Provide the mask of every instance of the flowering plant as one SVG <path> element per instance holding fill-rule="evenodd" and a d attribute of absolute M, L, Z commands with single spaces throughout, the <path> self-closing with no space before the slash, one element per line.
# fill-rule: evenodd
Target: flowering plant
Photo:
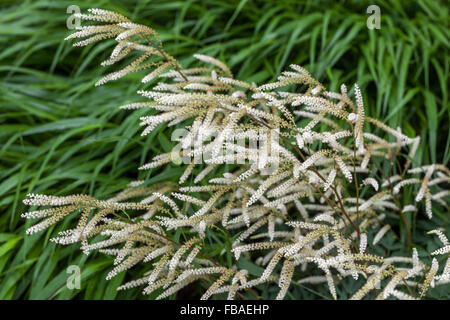
<path fill-rule="evenodd" d="M 411 256 L 382 256 L 376 249 L 387 232 L 397 234 L 385 220 L 387 212 L 395 213 L 408 230 L 406 214 L 423 209 L 429 219 L 433 219 L 433 206 L 448 207 L 450 170 L 442 164 L 420 165 L 413 162 L 421 137 L 408 137 L 398 128 L 394 129 L 365 114 L 363 98 L 358 85 L 354 84 L 352 96 L 344 84 L 337 93 L 329 91 L 301 66 L 293 65 L 279 76 L 276 82 L 259 85 L 235 79 L 226 64 L 214 58 L 199 54 L 194 56 L 200 64 L 187 69 L 165 51 L 155 30 L 133 22 L 118 13 L 99 9 L 90 9 L 88 14 L 77 14 L 77 18 L 104 23 L 82 27 L 66 39 L 82 38 L 74 46 L 83 46 L 113 37 L 116 45 L 104 66 L 118 64 L 132 58 L 124 67 L 101 78 L 95 85 L 102 85 L 133 72 L 149 71 L 142 79 L 142 83 L 154 83 L 154 79 L 167 79 L 139 92 L 146 100 L 122 106 L 122 109 L 156 109 L 140 119 L 145 136 L 164 123 L 182 130 L 172 138 L 180 144 L 173 151 L 157 155 L 140 169 L 146 170 L 174 163 L 186 167 L 177 184 L 166 182 L 150 185 L 141 180 L 131 182 L 128 188 L 110 199 L 100 200 L 87 195 L 58 196 L 29 194 L 24 203 L 31 206 L 47 206 L 42 209 L 25 213 L 22 217 L 42 220 L 28 229 L 28 234 L 42 231 L 72 214 L 80 215 L 75 227 L 61 232 L 51 240 L 64 245 L 79 243 L 86 255 L 94 249 L 115 257 L 108 279 L 142 262 L 149 268 L 143 277 L 124 283 L 119 290 L 142 286 L 145 295 L 158 290 L 160 300 L 197 281 L 209 283 L 201 298 L 206 299 L 225 293 L 229 299 L 241 296 L 246 289 L 256 295 L 263 283 L 276 283 L 279 288 L 277 300 L 285 297 L 292 283 L 325 284 L 334 299 L 339 299 L 336 287 L 343 279 L 364 280 L 350 299 L 395 297 L 401 299 L 423 298 L 430 286 L 450 283 L 450 259 L 447 259 L 441 272 L 436 258 L 428 265 L 420 260 L 416 248 L 412 248 L 411 235 L 407 235 Z M 226 233 L 231 246 L 223 249 L 233 252 L 234 260 L 223 266 L 216 260 L 209 247 L 215 233 Z M 438 236 L 443 246 L 430 255 L 444 255 L 450 252 L 449 241 L 440 229 L 429 231 Z M 261 274 L 252 273 L 240 263 L 241 258 L 263 267 Z M 405 192 L 415 192 L 415 203 L 406 203 Z"/>

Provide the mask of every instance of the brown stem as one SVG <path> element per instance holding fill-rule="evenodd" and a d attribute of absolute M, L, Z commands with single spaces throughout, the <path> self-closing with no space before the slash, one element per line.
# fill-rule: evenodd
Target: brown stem
<path fill-rule="evenodd" d="M 407 220 L 405 215 L 401 208 L 401 205 L 393 192 L 393 186 L 391 182 L 384 172 L 376 162 L 375 160 L 374 163 L 377 168 L 381 173 L 384 179 L 388 181 L 390 187 L 389 190 L 392 197 L 397 207 L 401 218 L 406 230 L 407 236 L 407 240 L 408 250 L 410 250 L 412 245 L 411 234 L 411 232 L 408 226 Z"/>

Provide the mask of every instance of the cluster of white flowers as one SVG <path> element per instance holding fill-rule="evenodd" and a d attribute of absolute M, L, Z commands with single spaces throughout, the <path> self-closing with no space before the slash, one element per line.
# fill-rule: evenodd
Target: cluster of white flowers
<path fill-rule="evenodd" d="M 87 38 L 75 44 L 82 45 L 111 38 L 117 43 L 105 65 L 111 65 L 125 58 L 133 51 L 140 55 L 121 70 L 109 74 L 98 81 L 97 86 L 140 70 L 151 70 L 141 81 L 148 84 L 157 79 L 168 79 L 138 93 L 148 100 L 124 105 L 122 109 L 150 108 L 158 112 L 141 117 L 142 135 L 147 135 L 162 124 L 185 126 L 185 136 L 174 138 L 180 149 L 157 155 L 139 170 L 149 170 L 182 159 L 186 166 L 177 183 L 168 182 L 147 186 L 144 180 L 132 181 L 125 190 L 109 200 L 97 200 L 84 194 L 64 197 L 30 194 L 23 202 L 31 206 L 53 206 L 23 214 L 24 219 L 45 219 L 26 230 L 30 234 L 47 229 L 71 213 L 82 214 L 76 227 L 59 233 L 52 241 L 62 244 L 81 242 L 84 253 L 96 250 L 115 256 L 114 266 L 107 280 L 143 261 L 150 269 L 143 277 L 123 284 L 119 290 L 143 286 L 145 294 L 164 288 L 158 299 L 166 298 L 197 280 L 213 281 L 202 297 L 206 299 L 216 294 L 227 293 L 230 300 L 240 292 L 267 282 L 277 282 L 279 289 L 277 300 L 285 297 L 293 280 L 299 283 L 325 283 L 334 299 L 339 298 L 336 287 L 341 279 L 350 276 L 356 280 L 362 273 L 365 283 L 351 298 L 362 299 L 389 277 L 387 284 L 374 298 L 416 299 L 422 297 L 431 285 L 450 283 L 450 263 L 448 258 L 442 273 L 438 276 L 438 260 L 433 258 L 430 268 L 421 262 L 415 249 L 412 257 L 384 257 L 372 253 L 380 251 L 387 232 L 396 233 L 384 220 L 388 211 L 403 215 L 423 209 L 431 220 L 434 205 L 448 206 L 450 170 L 441 164 L 410 168 L 420 141 L 419 137 L 411 138 L 375 119 L 365 115 L 363 97 L 358 85 L 354 85 L 354 103 L 343 84 L 338 92 L 329 92 L 303 68 L 297 65 L 280 75 L 276 82 L 260 85 L 234 79 L 231 71 L 223 62 L 202 54 L 193 55 L 203 65 L 183 70 L 178 62 L 164 51 L 154 29 L 131 22 L 122 15 L 93 8 L 88 15 L 80 14 L 81 19 L 109 23 L 96 26 L 85 26 L 66 39 Z M 214 237 L 205 237 L 218 230 L 233 236 L 231 253 L 235 254 L 230 268 L 220 265 L 220 258 L 207 256 L 211 249 L 203 250 Z M 406 150 L 409 157 L 402 170 L 387 174 L 378 169 L 378 161 L 395 162 L 394 156 Z M 265 268 L 259 278 L 238 267 L 242 255 Z M 441 230 L 433 230 L 444 245 L 431 255 L 443 255 L 450 252 L 449 242 Z M 415 204 L 399 201 L 405 188 L 415 193 Z M 405 289 L 405 284 L 421 286 L 418 298 Z M 147 45 L 138 40 L 142 36 L 153 39 Z M 396 267 L 397 263 L 411 263 L 412 268 Z M 378 135 L 366 131 L 372 126 L 380 130 Z M 281 91 L 289 85 L 296 90 Z M 274 274 L 281 264 L 280 274 Z M 223 247 L 222 256 L 229 248 Z"/>

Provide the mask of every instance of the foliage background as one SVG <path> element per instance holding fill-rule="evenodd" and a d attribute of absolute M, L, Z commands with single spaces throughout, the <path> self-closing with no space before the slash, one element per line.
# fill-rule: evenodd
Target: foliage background
<path fill-rule="evenodd" d="M 124 273 L 108 282 L 103 280 L 111 264 L 110 258 L 100 254 L 84 257 L 76 246 L 63 247 L 47 242 L 54 229 L 42 234 L 24 237 L 26 225 L 19 215 L 26 210 L 21 201 L 28 192 L 62 195 L 85 193 L 101 198 L 107 198 L 138 177 L 153 182 L 176 179 L 182 169 L 174 166 L 139 173 L 136 168 L 158 152 L 171 150 L 170 133 L 164 126 L 149 136 L 141 137 L 138 122 L 143 110 L 132 112 L 120 111 L 117 106 L 139 100 L 135 92 L 140 86 L 140 75 L 130 75 L 124 79 L 95 89 L 93 85 L 106 70 L 98 65 L 108 54 L 107 43 L 85 48 L 74 48 L 63 40 L 70 32 L 66 26 L 66 7 L 76 4 L 84 11 L 91 6 L 119 11 L 137 22 L 149 25 L 159 32 L 167 50 L 187 67 L 193 60 L 191 54 L 198 52 L 214 56 L 229 64 L 237 78 L 258 82 L 271 81 L 291 63 L 302 65 L 332 90 L 336 90 L 342 82 L 350 86 L 357 82 L 362 89 L 368 114 L 394 127 L 400 126 L 408 136 L 420 135 L 422 139 L 418 156 L 424 163 L 437 162 L 448 165 L 450 157 L 450 140 L 447 80 L 449 73 L 449 50 L 448 8 L 443 1 L 361 1 L 227 0 L 183 1 L 151 0 L 91 1 L 83 0 L 57 1 L 43 0 L 13 1 L 3 0 L 0 4 L 0 140 L 0 299 L 147 299 L 137 289 L 118 293 L 115 289 L 126 279 Z M 407 217 L 415 246 L 429 251 L 438 247 L 437 239 L 422 235 L 434 225 L 420 214 Z M 311 285 L 298 285 L 291 288 L 288 299 L 330 299 L 328 292 Z M 81 290 L 68 290 L 65 285 L 67 277 L 66 268 L 72 264 L 80 265 L 82 271 Z M 371 3 L 381 7 L 381 30 L 368 30 L 366 9 Z M 396 223 L 402 239 L 386 238 L 386 252 L 396 252 L 405 242 L 405 227 Z M 215 238 L 211 253 L 226 260 L 230 253 L 222 254 L 226 239 Z M 449 231 L 448 212 L 438 212 L 435 223 Z M 427 297 L 450 299 L 450 289 L 433 289 Z M 340 296 L 345 298 L 354 288 L 345 282 L 338 286 Z M 262 298 L 271 297 L 276 290 L 269 287 L 263 292 Z M 195 288 L 190 288 L 191 295 L 180 293 L 183 298 L 195 297 Z M 248 265 L 253 272 L 258 273 L 257 265 Z"/>

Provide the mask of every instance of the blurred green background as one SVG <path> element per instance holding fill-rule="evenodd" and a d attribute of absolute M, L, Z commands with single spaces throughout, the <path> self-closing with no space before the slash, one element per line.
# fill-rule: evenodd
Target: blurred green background
<path fill-rule="evenodd" d="M 123 273 L 109 282 L 103 280 L 111 265 L 111 259 L 101 254 L 84 257 L 77 246 L 61 247 L 47 241 L 55 230 L 27 237 L 24 232 L 27 225 L 19 215 L 28 209 L 20 202 L 28 192 L 60 195 L 87 193 L 99 198 L 106 198 L 121 190 L 130 180 L 148 179 L 152 182 L 176 179 L 182 169 L 171 166 L 152 171 L 138 172 L 137 168 L 157 153 L 170 150 L 169 133 L 162 127 L 149 136 L 141 137 L 138 122 L 144 111 L 119 111 L 118 105 L 139 101 L 140 73 L 95 89 L 94 84 L 108 69 L 98 66 L 109 54 L 110 42 L 84 48 L 72 48 L 70 43 L 62 40 L 71 32 L 66 28 L 67 6 L 78 5 L 83 11 L 91 7 L 115 10 L 137 22 L 152 26 L 161 36 L 167 51 L 187 67 L 193 61 L 192 54 L 198 52 L 217 57 L 229 65 L 237 78 L 258 83 L 272 80 L 292 63 L 302 65 L 331 90 L 337 90 L 342 82 L 351 87 L 356 81 L 363 90 L 367 114 L 376 117 L 395 128 L 399 125 L 407 135 L 422 137 L 417 160 L 426 163 L 435 162 L 448 164 L 450 158 L 449 143 L 450 139 L 448 97 L 449 54 L 448 1 L 352 1 L 226 0 L 184 1 L 154 0 L 88 1 L 84 0 L 58 1 L 39 0 L 27 1 L 3 1 L 0 7 L 0 299 L 143 299 L 139 289 L 116 293 L 115 289 L 126 279 Z M 421 215 L 409 217 L 415 244 L 429 250 L 438 246 L 438 240 L 415 233 L 418 227 L 428 229 L 434 225 Z M 82 290 L 68 290 L 65 285 L 67 277 L 66 268 L 72 264 L 80 265 L 82 272 Z M 298 285 L 290 291 L 288 298 L 329 298 L 327 291 L 319 292 L 312 286 Z M 381 29 L 368 30 L 366 8 L 373 3 L 381 8 Z M 450 298 L 449 288 L 430 292 L 431 298 Z M 436 223 L 448 230 L 448 214 L 440 213 Z M 345 297 L 347 284 L 343 283 L 339 293 Z M 265 298 L 271 295 L 269 287 Z"/>

